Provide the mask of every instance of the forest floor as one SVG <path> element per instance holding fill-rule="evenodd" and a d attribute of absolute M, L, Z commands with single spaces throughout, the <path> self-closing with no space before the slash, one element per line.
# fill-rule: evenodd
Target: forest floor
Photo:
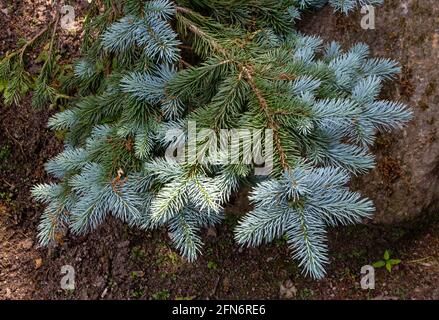
<path fill-rule="evenodd" d="M 234 242 L 232 231 L 237 219 L 250 208 L 244 197 L 237 195 L 233 204 L 227 208 L 228 218 L 221 227 L 205 231 L 203 256 L 192 264 L 186 262 L 170 247 L 166 231 L 144 232 L 131 229 L 111 218 L 94 233 L 80 238 L 70 238 L 56 247 L 38 248 L 36 244 L 36 226 L 43 208 L 31 199 L 29 191 L 32 185 L 48 180 L 43 164 L 62 149 L 62 142 L 46 128 L 47 118 L 57 110 L 36 110 L 31 108 L 29 96 L 21 105 L 8 107 L 0 105 L 0 299 L 276 299 L 280 298 L 297 299 L 439 299 L 439 213 L 404 226 L 385 226 L 370 224 L 331 230 L 329 243 L 331 255 L 327 277 L 321 281 L 314 281 L 302 276 L 296 263 L 291 261 L 289 251 L 283 240 L 255 249 L 239 249 Z M 347 16 L 338 14 L 333 16 L 331 10 L 326 8 L 310 17 L 304 16 L 299 28 L 306 33 L 318 33 L 326 39 L 338 40 L 345 44 L 361 41 L 369 44 L 374 53 L 399 60 L 405 67 L 410 59 L 410 46 L 430 45 L 437 35 L 438 18 L 431 15 L 431 6 L 439 6 L 438 2 L 417 0 L 397 1 L 388 0 L 383 8 L 379 8 L 377 15 L 386 15 L 378 21 L 392 21 L 392 28 L 381 25 L 374 31 L 360 29 L 360 13 Z M 48 19 L 48 1 L 13 1 L 12 5 L 0 0 L 0 57 L 8 50 L 15 48 L 17 39 L 31 37 Z M 386 249 L 391 252 L 391 257 L 403 261 L 390 272 L 382 268 L 376 270 L 376 289 L 364 290 L 360 288 L 361 267 L 381 260 Z M 77 53 L 80 36 L 79 32 L 63 34 L 64 61 L 71 61 Z M 60 286 L 62 265 L 72 265 L 75 270 L 76 290 L 63 291 Z M 396 85 L 388 90 L 399 90 L 408 99 L 418 81 L 405 71 Z M 396 26 L 393 21 L 399 21 L 402 25 Z"/>

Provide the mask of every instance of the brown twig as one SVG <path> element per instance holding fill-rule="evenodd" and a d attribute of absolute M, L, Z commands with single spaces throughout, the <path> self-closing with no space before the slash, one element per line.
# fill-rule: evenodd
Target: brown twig
<path fill-rule="evenodd" d="M 10 183 L 5 179 L 2 177 L 2 181 L 9 186 L 9 187 L 14 188 L 14 185 Z"/>
<path fill-rule="evenodd" d="M 210 295 L 210 297 L 214 297 L 217 291 L 218 291 L 219 285 L 222 275 L 222 274 L 218 276 L 216 280 L 215 285 Z"/>
<path fill-rule="evenodd" d="M 177 12 L 184 13 L 191 13 L 192 11 L 188 8 L 177 6 L 176 9 Z"/>
<path fill-rule="evenodd" d="M 182 59 L 180 59 L 181 64 L 186 67 L 188 68 L 192 68 L 193 66 L 189 63 Z"/>
<path fill-rule="evenodd" d="M 53 23 L 52 21 L 50 24 L 49 24 L 41 30 L 31 39 L 23 45 L 23 47 L 18 50 L 17 53 L 19 53 L 20 60 L 23 61 L 24 54 L 27 48 L 31 45 L 39 38 L 45 33 L 46 33 Z"/>
<path fill-rule="evenodd" d="M 20 141 L 14 138 L 13 135 L 11 135 L 7 129 L 8 128 L 4 128 L 6 135 L 19 146 L 21 152 L 24 157 L 27 155 L 25 153 L 23 147 Z"/>
<path fill-rule="evenodd" d="M 261 109 L 265 113 L 268 123 L 268 127 L 273 130 L 273 134 L 277 151 L 278 149 L 281 164 L 284 169 L 288 169 L 289 167 L 284 149 L 281 143 L 279 133 L 279 127 L 274 119 L 268 109 L 268 104 L 262 93 L 255 83 L 253 79 L 252 72 L 249 68 L 244 66 L 242 70 L 246 79 L 257 98 Z"/>

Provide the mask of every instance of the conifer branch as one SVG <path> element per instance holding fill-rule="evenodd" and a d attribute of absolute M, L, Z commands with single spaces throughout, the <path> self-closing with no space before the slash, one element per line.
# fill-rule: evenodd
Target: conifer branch
<path fill-rule="evenodd" d="M 272 129 L 276 146 L 279 156 L 282 168 L 287 170 L 289 167 L 287 160 L 286 154 L 282 146 L 281 141 L 279 134 L 279 125 L 275 121 L 268 109 L 268 104 L 253 79 L 252 73 L 253 67 L 248 65 L 244 62 L 236 61 L 229 52 L 215 40 L 209 37 L 214 49 L 219 53 L 228 58 L 223 63 L 234 62 L 242 72 L 245 78 L 248 82 L 259 102 L 261 109 L 267 118 L 268 124 L 268 128 Z M 193 32 L 202 37 L 207 37 L 207 34 L 205 33 L 199 28 L 193 24 L 189 23 L 189 30 Z M 186 12 L 188 11 L 181 10 L 181 12 Z"/>
<path fill-rule="evenodd" d="M 262 111 L 265 115 L 267 119 L 268 123 L 268 128 L 273 130 L 273 136 L 280 159 L 281 165 L 284 170 L 288 170 L 289 166 L 286 155 L 281 143 L 279 133 L 279 126 L 274 119 L 268 109 L 268 104 L 266 100 L 254 81 L 252 76 L 251 67 L 241 66 L 243 72 L 259 102 L 260 107 Z"/>
<path fill-rule="evenodd" d="M 70 107 L 51 118 L 49 124 L 52 129 L 66 132 L 65 150 L 46 164 L 46 171 L 58 180 L 59 184 L 38 185 L 33 190 L 34 197 L 47 205 L 39 227 L 40 244 L 47 245 L 67 229 L 79 235 L 94 229 L 111 214 L 130 225 L 145 229 L 166 226 L 174 246 L 190 261 L 195 260 L 201 249 L 200 229 L 218 223 L 224 218 L 223 206 L 244 182 L 254 182 L 249 198 L 255 209 L 243 216 L 235 230 L 236 243 L 254 246 L 285 236 L 304 273 L 315 278 L 323 278 L 328 261 L 326 231 L 328 227 L 358 223 L 372 215 L 374 209 L 371 201 L 348 189 L 350 175 L 364 173 L 374 167 L 374 158 L 368 148 L 375 140 L 377 133 L 400 127 L 411 118 L 411 111 L 399 102 L 378 100 L 382 81 L 393 77 L 399 70 L 398 64 L 388 59 L 368 58 L 368 47 L 360 43 L 344 53 L 336 42 L 325 47 L 320 37 L 299 35 L 291 27 L 291 22 L 298 17 L 299 8 L 326 3 L 326 0 L 300 1 L 178 1 L 179 6 L 170 0 L 107 2 L 105 11 L 85 29 L 93 44 L 84 42 L 85 56 L 75 66 L 74 77 L 65 84 L 69 91 L 55 94 L 43 86 L 41 92 L 55 99 L 64 98 Z M 194 121 L 214 134 L 228 128 L 253 139 L 252 128 L 262 135 L 264 129 L 271 129 L 274 138 L 265 145 L 256 143 L 256 151 L 244 146 L 237 151 L 239 157 L 275 148 L 277 172 L 255 182 L 257 161 L 233 164 L 223 162 L 223 149 L 206 162 L 198 161 L 219 142 L 206 139 L 199 143 L 197 130 L 196 158 L 182 163 L 172 158 L 193 142 L 189 124 Z M 28 87 L 26 75 L 20 72 L 18 79 L 5 89 L 9 101 L 18 101 L 18 96 L 12 89 L 22 94 Z M 359 4 L 359 0 L 329 0 L 342 11 Z M 8 79 L 10 64 L 0 62 L 0 82 Z M 220 144 L 231 139 L 227 132 Z M 52 53 L 55 28 L 49 49 Z M 363 0 L 370 3 L 380 0 Z"/>

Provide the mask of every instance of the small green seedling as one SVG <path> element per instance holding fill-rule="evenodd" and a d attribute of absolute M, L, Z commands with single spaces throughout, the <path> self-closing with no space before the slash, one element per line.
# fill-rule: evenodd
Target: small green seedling
<path fill-rule="evenodd" d="M 384 257 L 383 255 L 384 260 L 380 260 L 372 264 L 373 267 L 376 268 L 380 268 L 384 267 L 388 270 L 389 274 L 392 270 L 392 267 L 401 263 L 401 260 L 399 259 L 391 259 L 389 250 L 386 250 L 384 253 Z"/>
<path fill-rule="evenodd" d="M 217 263 L 216 263 L 213 261 L 208 261 L 207 268 L 208 266 L 208 269 L 212 270 L 216 270 L 218 267 Z"/>
<path fill-rule="evenodd" d="M 170 293 L 168 291 L 164 290 L 165 291 L 160 291 L 152 295 L 152 300 L 166 300 L 170 298 Z"/>

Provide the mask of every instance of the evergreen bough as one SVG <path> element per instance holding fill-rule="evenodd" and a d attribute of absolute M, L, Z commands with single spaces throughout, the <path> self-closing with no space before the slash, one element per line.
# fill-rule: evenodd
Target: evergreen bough
<path fill-rule="evenodd" d="M 264 0 L 240 1 L 208 0 L 185 1 L 156 0 L 151 1 L 125 1 L 115 8 L 109 0 L 105 11 L 87 23 L 83 58 L 76 63 L 74 77 L 64 86 L 75 94 L 71 107 L 53 116 L 49 122 L 50 128 L 65 132 L 65 150 L 47 163 L 46 170 L 60 182 L 35 186 L 32 193 L 36 199 L 47 204 L 39 228 L 39 239 L 42 246 L 55 241 L 68 230 L 77 235 L 84 234 L 98 227 L 110 214 L 133 226 L 145 229 L 167 226 L 174 246 L 190 261 L 196 260 L 202 245 L 199 229 L 218 224 L 224 217 L 223 206 L 245 182 L 253 185 L 250 196 L 254 209 L 243 217 L 234 231 L 238 244 L 256 246 L 284 235 L 305 273 L 315 278 L 323 278 L 327 262 L 326 227 L 357 223 L 373 214 L 373 203 L 347 187 L 351 175 L 363 174 L 374 167 L 374 157 L 369 151 L 377 132 L 397 128 L 410 119 L 411 112 L 401 103 L 378 99 L 382 83 L 400 71 L 397 63 L 388 59 L 370 57 L 367 45 L 359 44 L 344 52 L 336 42 L 326 45 L 317 36 L 304 36 L 292 30 L 292 22 L 299 17 L 298 10 L 307 5 L 323 5 L 326 1 L 290 1 Z M 270 129 L 273 134 L 274 157 L 272 173 L 266 177 L 254 176 L 255 164 L 224 164 L 220 155 L 208 163 L 199 161 L 184 163 L 169 160 L 165 155 L 170 147 L 180 147 L 188 141 L 188 128 L 193 121 L 198 128 L 223 129 Z M 348 11 L 358 4 L 373 3 L 378 1 L 331 1 L 337 10 Z M 202 150 L 209 148 L 207 141 L 197 143 Z M 167 135 L 171 129 L 179 133 L 170 140 Z"/>

